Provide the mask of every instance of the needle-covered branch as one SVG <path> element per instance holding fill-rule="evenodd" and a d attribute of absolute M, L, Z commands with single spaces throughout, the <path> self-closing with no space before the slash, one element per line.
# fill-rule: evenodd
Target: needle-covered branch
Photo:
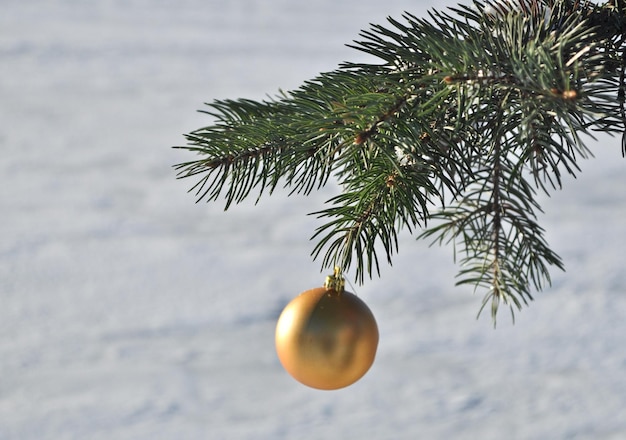
<path fill-rule="evenodd" d="M 389 264 L 398 248 L 398 234 L 402 227 L 441 243 L 454 242 L 461 265 L 458 282 L 487 289 L 483 307 L 490 303 L 494 318 L 500 303 L 517 309 L 532 299 L 532 292 L 550 283 L 549 266 L 564 267 L 559 257 L 549 248 L 537 219 L 536 190 L 548 193 L 563 186 L 563 175 L 579 173 L 579 160 L 592 155 L 582 140 L 596 132 L 623 133 L 625 118 L 626 11 L 621 1 L 599 5 L 565 0 L 501 0 L 458 7 L 445 12 L 432 11 L 423 19 L 407 13 L 399 20 L 389 18 L 388 26 L 374 25 L 351 46 L 376 58 L 377 63 L 347 63 L 290 91 L 264 101 L 226 100 L 207 104 L 213 124 L 188 134 L 185 148 L 200 157 L 177 166 L 179 176 L 199 179 L 192 188 L 199 200 L 225 199 L 227 208 L 255 193 L 257 198 L 281 185 L 293 192 L 307 194 L 334 179 L 343 191 L 328 201 L 326 207 L 313 213 L 324 222 L 315 233 L 313 255 L 326 267 L 338 265 L 345 270 L 355 264 L 358 282 L 380 270 L 377 253 L 382 249 Z"/>

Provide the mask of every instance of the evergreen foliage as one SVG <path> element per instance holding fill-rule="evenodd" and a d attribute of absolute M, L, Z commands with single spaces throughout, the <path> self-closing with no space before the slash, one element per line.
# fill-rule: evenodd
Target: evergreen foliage
<path fill-rule="evenodd" d="M 219 100 L 207 105 L 214 124 L 188 134 L 186 149 L 200 156 L 176 166 L 180 177 L 197 177 L 193 188 L 199 200 L 225 199 L 226 208 L 252 195 L 258 197 L 283 185 L 292 193 L 308 194 L 336 178 L 343 191 L 329 200 L 324 208 L 314 213 L 325 222 L 314 234 L 313 256 L 321 259 L 323 267 L 356 267 L 357 282 L 378 272 L 381 247 L 389 264 L 398 247 L 398 233 L 403 227 L 434 243 L 452 243 L 461 265 L 457 284 L 470 284 L 486 291 L 483 307 L 489 304 L 494 321 L 501 302 L 513 311 L 532 299 L 532 292 L 550 284 L 549 267 L 565 268 L 559 256 L 550 249 L 538 220 L 537 191 L 548 193 L 561 187 L 563 174 L 577 174 L 579 160 L 592 155 L 582 140 L 596 131 L 621 134 L 624 130 L 625 8 L 620 1 L 599 5 L 569 0 L 502 0 L 456 7 L 445 12 L 431 11 L 426 20 L 407 13 L 399 20 L 388 18 L 388 26 L 372 25 L 352 47 L 376 57 L 377 63 L 345 63 L 332 72 L 320 74 L 297 89 L 263 101 Z"/>

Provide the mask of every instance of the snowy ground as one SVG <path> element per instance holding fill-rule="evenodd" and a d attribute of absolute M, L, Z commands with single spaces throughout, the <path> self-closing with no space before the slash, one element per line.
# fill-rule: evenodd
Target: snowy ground
<path fill-rule="evenodd" d="M 318 265 L 309 258 L 315 220 L 306 216 L 331 195 L 332 187 L 309 198 L 272 196 L 255 207 L 247 203 L 224 213 L 221 205 L 196 204 L 186 190 L 192 181 L 176 181 L 170 165 L 190 158 L 169 146 L 183 144 L 182 134 L 210 121 L 194 111 L 213 98 L 260 97 L 299 85 L 302 81 L 362 55 L 342 46 L 356 37 L 359 30 L 407 10 L 423 16 L 427 7 L 450 5 L 454 2 L 374 1 L 147 0 L 82 2 L 67 0 L 3 0 L 0 16 L 0 226 L 0 439 L 454 439 L 626 439 L 626 278 L 625 269 L 626 165 L 615 139 L 592 144 L 598 158 L 585 163 L 582 175 L 543 203 L 549 241 L 567 264 L 567 274 L 554 273 L 554 287 L 537 295 L 535 303 L 518 315 L 514 327 L 503 313 L 496 331 L 487 316 L 475 321 L 481 297 L 453 287 L 455 270 L 449 249 L 428 248 L 426 243 L 405 240 L 393 267 L 383 269 L 383 277 L 356 289 L 377 316 L 382 340 L 373 370 L 354 386 L 335 392 L 320 392 L 299 385 L 282 370 L 273 351 L 273 330 L 279 311 L 293 295 L 323 282 Z"/>

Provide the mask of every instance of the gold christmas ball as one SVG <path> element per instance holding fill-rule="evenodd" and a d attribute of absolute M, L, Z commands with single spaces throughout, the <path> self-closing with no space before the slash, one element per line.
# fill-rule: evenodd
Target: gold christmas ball
<path fill-rule="evenodd" d="M 343 283 L 339 286 L 327 283 L 326 286 L 305 291 L 291 301 L 282 311 L 277 324 L 275 338 L 277 354 L 285 370 L 298 381 L 310 387 L 325 390 L 332 390 L 345 387 L 357 381 L 369 370 L 375 358 L 379 337 L 378 329 L 374 316 L 365 303 L 353 294 L 343 290 Z"/>

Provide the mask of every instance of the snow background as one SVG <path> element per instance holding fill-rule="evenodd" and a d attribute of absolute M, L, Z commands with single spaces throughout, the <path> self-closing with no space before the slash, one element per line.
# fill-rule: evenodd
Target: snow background
<path fill-rule="evenodd" d="M 184 143 L 182 135 L 211 121 L 195 111 L 214 98 L 260 97 L 291 88 L 345 60 L 365 60 L 364 55 L 344 46 L 371 22 L 379 23 L 406 10 L 422 16 L 432 5 L 440 8 L 457 2 L 375 1 L 145 0 L 82 2 L 74 0 L 0 0 L 0 46 L 0 439 L 311 439 L 334 438 L 387 439 L 626 439 L 626 275 L 623 269 L 626 241 L 622 223 L 626 215 L 626 161 L 621 158 L 618 140 L 604 138 L 590 145 L 598 157 L 583 163 L 583 173 L 543 203 L 548 240 L 565 261 L 567 273 L 553 272 L 553 287 L 546 290 L 511 323 L 505 310 L 495 331 L 487 314 L 475 320 L 482 296 L 454 286 L 455 268 L 449 248 L 432 248 L 407 236 L 392 267 L 383 267 L 382 276 L 355 289 L 376 315 L 381 335 L 377 360 L 368 374 L 355 385 L 332 393 L 309 389 L 292 380 L 281 368 L 273 348 L 274 323 L 285 304 L 301 291 L 321 284 L 325 273 L 309 257 L 316 220 L 308 215 L 334 194 L 332 186 L 307 198 L 277 193 L 254 206 L 247 202 L 224 213 L 220 204 L 196 204 L 187 190 L 193 181 L 177 181 L 171 165 L 191 158 L 186 152 L 169 148 Z"/>

